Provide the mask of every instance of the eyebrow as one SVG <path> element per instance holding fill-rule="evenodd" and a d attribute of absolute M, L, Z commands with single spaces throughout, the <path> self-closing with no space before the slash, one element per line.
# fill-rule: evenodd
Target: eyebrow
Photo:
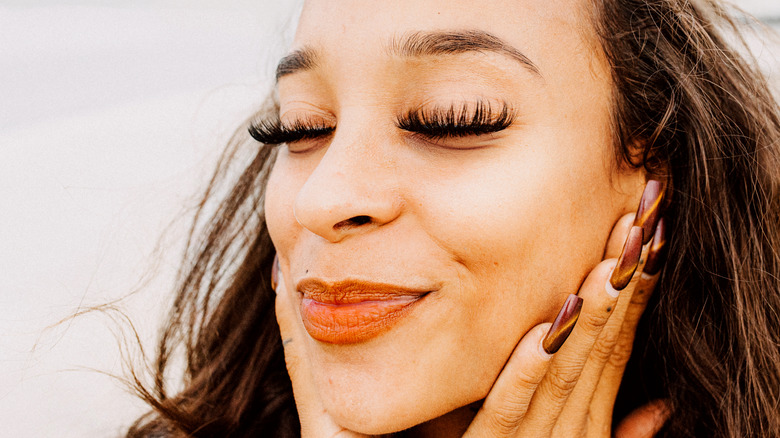
<path fill-rule="evenodd" d="M 539 69 L 526 55 L 497 36 L 480 30 L 413 32 L 392 40 L 388 48 L 390 54 L 405 57 L 421 57 L 436 56 L 474 52 L 492 52 L 507 56 L 517 61 L 530 72 L 541 77 Z M 316 67 L 318 55 L 316 51 L 310 48 L 303 48 L 294 51 L 281 59 L 276 69 L 277 82 L 281 77 L 302 71 L 310 70 Z"/>
<path fill-rule="evenodd" d="M 317 52 L 310 48 L 303 48 L 294 51 L 281 59 L 277 66 L 275 75 L 277 81 L 282 77 L 296 72 L 310 70 L 316 67 L 317 63 Z"/>
<path fill-rule="evenodd" d="M 497 36 L 481 30 L 414 32 L 394 40 L 390 46 L 390 53 L 405 57 L 419 57 L 466 53 L 471 52 L 492 52 L 508 56 L 521 63 L 524 67 L 537 76 L 541 76 L 539 69 L 526 55 Z"/>

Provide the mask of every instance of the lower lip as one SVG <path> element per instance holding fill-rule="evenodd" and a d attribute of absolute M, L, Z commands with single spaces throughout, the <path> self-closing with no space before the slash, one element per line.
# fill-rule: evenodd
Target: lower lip
<path fill-rule="evenodd" d="M 412 306 L 420 300 L 421 296 L 411 296 L 378 301 L 365 301 L 353 303 L 335 304 L 319 302 L 309 298 L 303 298 L 301 302 L 301 314 L 304 325 L 308 333 L 318 341 L 335 344 L 349 344 L 362 342 L 378 336 L 392 328 L 398 321 L 410 311 Z"/>

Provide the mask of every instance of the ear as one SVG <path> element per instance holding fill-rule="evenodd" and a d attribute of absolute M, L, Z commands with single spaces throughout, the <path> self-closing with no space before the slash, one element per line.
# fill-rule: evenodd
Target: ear
<path fill-rule="evenodd" d="M 661 181 L 664 191 L 668 191 L 669 181 L 668 166 L 650 157 L 644 158 L 647 145 L 646 141 L 640 140 L 634 140 L 628 148 L 631 162 L 626 162 L 620 153 L 614 158 L 613 187 L 618 193 L 625 194 L 622 214 L 636 212 L 644 191 L 647 182 L 652 180 Z"/>

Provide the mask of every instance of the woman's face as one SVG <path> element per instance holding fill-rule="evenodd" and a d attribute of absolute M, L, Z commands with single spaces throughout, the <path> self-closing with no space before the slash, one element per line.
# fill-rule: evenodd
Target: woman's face
<path fill-rule="evenodd" d="M 287 293 L 299 307 L 306 348 L 325 409 L 344 427 L 368 433 L 397 431 L 430 420 L 485 397 L 519 339 L 535 324 L 551 320 L 569 293 L 575 292 L 587 272 L 601 260 L 607 236 L 616 219 L 637 206 L 645 175 L 615 166 L 610 129 L 610 74 L 582 5 L 572 1 L 522 0 L 481 2 L 444 0 L 376 2 L 310 0 L 304 8 L 291 54 L 280 64 L 278 85 L 281 123 L 298 140 L 281 147 L 268 184 L 265 208 L 269 230 L 280 259 Z"/>

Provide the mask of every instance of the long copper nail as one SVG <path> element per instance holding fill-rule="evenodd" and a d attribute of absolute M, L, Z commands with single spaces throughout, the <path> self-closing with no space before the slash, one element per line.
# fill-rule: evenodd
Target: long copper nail
<path fill-rule="evenodd" d="M 275 255 L 272 265 L 271 274 L 271 286 L 274 291 L 276 291 L 278 285 L 279 271 L 279 266 L 278 255 Z"/>
<path fill-rule="evenodd" d="M 610 284 L 615 291 L 619 291 L 625 288 L 629 283 L 638 266 L 642 250 L 643 236 L 643 228 L 639 226 L 633 226 L 629 232 L 620 256 L 611 276 L 610 280 Z"/>
<path fill-rule="evenodd" d="M 572 331 L 578 319 L 582 307 L 583 299 L 574 294 L 570 294 L 563 305 L 546 336 L 542 342 L 542 347 L 547 354 L 554 354 L 559 350 Z"/>
<path fill-rule="evenodd" d="M 649 249 L 646 262 L 643 269 L 643 273 L 651 276 L 656 274 L 661 270 L 666 254 L 666 228 L 664 219 L 660 218 L 656 227 L 652 243 Z"/>
<path fill-rule="evenodd" d="M 661 211 L 661 207 L 665 193 L 663 185 L 660 181 L 655 180 L 651 180 L 647 182 L 635 217 L 634 226 L 639 226 L 643 228 L 644 232 L 643 244 L 648 243 L 652 237 L 658 219 Z"/>

